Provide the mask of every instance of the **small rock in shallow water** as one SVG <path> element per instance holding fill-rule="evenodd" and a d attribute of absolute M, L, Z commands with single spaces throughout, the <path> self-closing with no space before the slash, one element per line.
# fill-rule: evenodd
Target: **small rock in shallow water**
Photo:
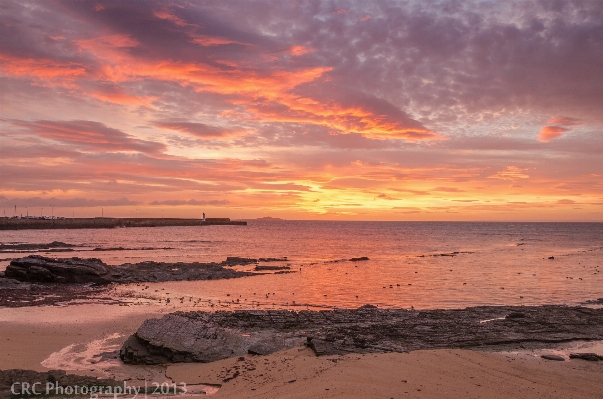
<path fill-rule="evenodd" d="M 570 356 L 571 359 L 580 359 L 590 361 L 596 361 L 603 360 L 603 356 L 593 353 L 571 353 Z"/>
<path fill-rule="evenodd" d="M 557 361 L 565 361 L 565 357 L 564 359 L 562 356 L 550 354 L 546 354 L 541 356 L 543 359 Z"/>

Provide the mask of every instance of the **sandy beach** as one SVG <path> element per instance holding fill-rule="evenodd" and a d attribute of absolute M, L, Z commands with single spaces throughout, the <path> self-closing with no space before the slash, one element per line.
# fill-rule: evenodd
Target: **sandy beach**
<path fill-rule="evenodd" d="M 572 359 L 561 362 L 542 359 L 539 355 L 548 351 L 514 353 L 465 350 L 425 350 L 401 353 L 336 355 L 317 357 L 310 349 L 302 347 L 282 351 L 265 356 L 248 355 L 207 363 L 178 363 L 165 366 L 138 366 L 124 365 L 112 360 L 98 360 L 97 352 L 115 347 L 108 344 L 107 337 L 118 337 L 115 341 L 116 346 L 129 334 L 133 333 L 144 319 L 158 316 L 162 313 L 157 307 L 145 314 L 115 305 L 76 305 L 80 318 L 69 317 L 75 307 L 42 307 L 14 310 L 2 309 L 2 337 L 0 341 L 0 369 L 20 368 L 41 371 L 48 371 L 48 360 L 61 351 L 63 360 L 72 360 L 72 370 L 63 362 L 63 369 L 73 374 L 155 381 L 172 381 L 179 384 L 210 384 L 220 389 L 211 396 L 217 398 L 407 398 L 600 398 L 603 394 L 603 363 Z M 47 322 L 36 322 L 44 313 L 53 315 Z M 94 342 L 102 344 L 98 347 L 90 346 Z M 65 348 L 73 348 L 71 356 Z"/>
<path fill-rule="evenodd" d="M 369 398 L 563 398 L 600 398 L 603 394 L 603 364 L 580 361 L 561 362 L 544 360 L 525 354 L 489 353 L 464 350 L 435 350 L 384 354 L 333 356 L 317 358 L 309 349 L 294 349 L 263 357 L 245 357 L 246 360 L 230 359 L 210 364 L 180 364 L 169 366 L 166 375 L 176 381 L 184 381 L 222 384 L 221 389 L 215 394 L 215 398 Z M 224 384 L 223 379 L 232 377 L 237 370 L 241 374 Z"/>
<path fill-rule="evenodd" d="M 146 314 L 126 306 L 95 304 L 18 308 L 0 308 L 1 331 L 0 336 L 0 370 L 16 369 L 33 370 L 41 372 L 51 370 L 66 370 L 69 374 L 86 375 L 101 378 L 111 377 L 120 380 L 133 378 L 152 379 L 163 369 L 151 367 L 134 367 L 121 364 L 116 358 L 116 352 L 125 336 L 132 333 L 146 318 L 158 316 L 162 310 L 158 308 L 149 309 Z M 102 359 L 97 355 L 104 352 L 112 352 Z"/>

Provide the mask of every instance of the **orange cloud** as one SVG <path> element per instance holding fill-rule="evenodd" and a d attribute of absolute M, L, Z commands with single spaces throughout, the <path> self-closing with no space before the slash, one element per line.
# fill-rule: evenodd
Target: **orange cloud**
<path fill-rule="evenodd" d="M 97 59 L 105 61 L 104 64 L 109 64 L 118 65 L 130 61 L 134 58 L 123 52 L 123 48 L 129 48 L 139 46 L 139 42 L 127 35 L 119 34 L 114 34 L 86 39 L 74 40 L 74 42 L 81 50 L 86 51 L 94 55 Z"/>
<path fill-rule="evenodd" d="M 117 129 L 111 128 L 102 123 L 83 120 L 61 121 L 38 120 L 33 122 L 17 121 L 13 121 L 14 125 L 24 128 L 28 131 L 45 138 L 76 146 L 84 150 L 96 152 L 118 152 L 122 151 L 133 152 L 141 152 L 156 153 L 165 150 L 165 146 L 160 143 L 142 140 L 133 137 Z"/>
<path fill-rule="evenodd" d="M 195 43 L 205 47 L 231 44 L 248 45 L 248 44 L 220 37 L 213 36 L 199 35 L 192 36 L 192 41 Z"/>
<path fill-rule="evenodd" d="M 45 61 L 13 59 L 3 63 L 3 69 L 7 74 L 54 78 L 54 82 L 74 85 L 75 78 L 91 78 L 101 81 L 113 83 L 116 88 L 119 83 L 148 79 L 154 79 L 190 85 L 197 91 L 215 93 L 230 96 L 231 104 L 240 105 L 258 122 L 280 122 L 319 125 L 333 130 L 337 133 L 357 133 L 373 139 L 400 139 L 410 141 L 445 139 L 435 132 L 429 130 L 404 115 L 389 115 L 361 104 L 345 105 L 340 101 L 325 99 L 321 100 L 294 94 L 294 89 L 301 85 L 323 79 L 332 67 L 308 67 L 291 70 L 274 69 L 270 70 L 254 69 L 230 62 L 228 68 L 202 63 L 180 62 L 169 60 L 153 61 L 133 56 L 129 49 L 138 46 L 138 42 L 127 35 L 116 34 L 74 41 L 82 51 L 94 56 L 98 65 L 93 68 L 86 68 L 77 64 L 53 64 Z M 83 88 L 89 83 L 83 81 L 72 91 L 104 101 L 123 105 L 150 106 L 155 97 L 138 97 L 118 89 L 107 91 L 102 90 L 90 91 Z M 225 40 L 218 38 L 197 37 L 198 42 L 207 45 L 227 44 Z M 300 55 L 313 50 L 302 46 L 293 46 L 292 54 Z M 173 20 L 172 15 L 164 12 L 155 12 L 159 18 Z"/>
<path fill-rule="evenodd" d="M 155 126 L 159 128 L 186 133 L 198 138 L 205 139 L 211 139 L 224 138 L 237 135 L 245 134 L 245 130 L 236 130 L 206 125 L 207 124 L 182 121 L 160 121 L 155 123 Z"/>
<path fill-rule="evenodd" d="M 306 47 L 298 45 L 291 47 L 291 53 L 295 56 L 300 56 L 314 51 L 313 49 Z"/>
<path fill-rule="evenodd" d="M 162 11 L 156 11 L 154 12 L 154 16 L 160 19 L 168 20 L 172 22 L 176 25 L 182 27 L 189 25 L 185 22 L 185 21 L 178 17 L 172 14 L 165 10 L 160 10 Z"/>
<path fill-rule="evenodd" d="M 269 106 L 263 107 L 251 106 L 246 109 L 255 114 L 260 121 L 266 122 L 270 121 L 320 125 L 339 131 L 344 134 L 349 133 L 360 133 L 370 138 L 381 139 L 402 139 L 410 141 L 431 140 L 441 140 L 445 137 L 427 129 L 417 126 L 411 126 L 399 120 L 390 120 L 384 115 L 379 115 L 361 107 L 346 107 L 334 102 L 326 103 L 293 95 L 284 94 L 276 101 L 286 107 L 282 108 Z M 240 102 L 242 106 L 246 102 Z"/>
<path fill-rule="evenodd" d="M 71 79 L 83 76 L 87 74 L 86 68 L 81 64 L 73 62 L 61 62 L 45 59 L 21 58 L 11 56 L 4 54 L 0 54 L 0 72 L 5 76 L 28 76 L 35 77 L 39 79 L 56 79 L 54 78 Z"/>
<path fill-rule="evenodd" d="M 568 199 L 561 199 L 557 201 L 556 204 L 565 205 L 575 205 L 576 203 L 576 201 Z"/>
<path fill-rule="evenodd" d="M 284 122 L 321 125 L 345 133 L 359 133 L 371 138 L 384 139 L 402 139 L 411 141 L 444 139 L 441 135 L 415 124 L 411 126 L 401 121 L 377 114 L 361 107 L 347 107 L 335 102 L 328 103 L 290 93 L 294 88 L 304 83 L 316 81 L 333 68 L 327 67 L 300 68 L 292 71 L 276 70 L 263 72 L 234 65 L 235 70 L 227 70 L 217 67 L 199 63 L 184 63 L 164 61 L 154 63 L 134 58 L 122 52 L 115 54 L 115 48 L 105 46 L 111 40 L 103 36 L 98 44 L 93 41 L 80 41 L 79 43 L 84 49 L 103 61 L 102 70 L 106 79 L 114 82 L 127 81 L 139 78 L 151 78 L 170 81 L 177 81 L 192 85 L 198 91 L 237 96 L 230 102 L 244 106 L 259 122 Z M 193 39 L 204 45 L 213 45 L 235 43 L 218 38 L 198 37 Z M 302 46 L 295 46 L 291 51 L 300 55 L 312 50 Z M 264 104 L 271 101 L 276 107 Z M 260 98 L 262 104 L 255 105 Z"/>
<path fill-rule="evenodd" d="M 569 129 L 559 126 L 545 126 L 541 128 L 541 131 L 538 137 L 538 141 L 543 142 L 548 142 L 554 139 L 561 137 L 563 133 L 569 130 Z"/>
<path fill-rule="evenodd" d="M 147 96 L 140 97 L 132 95 L 127 94 L 122 92 L 108 92 L 96 91 L 89 94 L 90 96 L 99 100 L 111 103 L 124 105 L 141 106 L 151 107 L 153 101 L 157 100 L 157 97 Z"/>

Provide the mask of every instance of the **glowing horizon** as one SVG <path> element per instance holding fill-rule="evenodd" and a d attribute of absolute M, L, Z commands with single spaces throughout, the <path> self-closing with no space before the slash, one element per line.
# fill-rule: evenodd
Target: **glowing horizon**
<path fill-rule="evenodd" d="M 0 208 L 9 216 L 28 212 L 81 217 L 104 216 L 197 217 L 204 211 L 208 216 L 237 218 L 278 217 L 289 219 L 403 220 L 603 221 L 603 48 L 600 39 L 603 28 L 602 3 L 453 1 L 400 3 L 395 1 L 361 2 L 216 2 L 154 1 L 142 3 L 113 1 L 57 2 L 6 1 L 0 7 L 0 100 Z"/>

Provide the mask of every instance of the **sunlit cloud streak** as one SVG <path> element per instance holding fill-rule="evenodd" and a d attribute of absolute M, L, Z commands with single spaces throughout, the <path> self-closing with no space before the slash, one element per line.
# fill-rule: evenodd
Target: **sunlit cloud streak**
<path fill-rule="evenodd" d="M 82 149 L 87 149 L 96 152 L 101 152 L 105 151 L 110 152 L 125 151 L 148 152 L 159 152 L 165 149 L 164 144 L 137 139 L 117 129 L 111 128 L 99 122 L 81 120 L 67 121 L 56 121 L 41 120 L 32 122 L 18 121 L 11 121 L 13 125 L 24 128 L 26 133 L 32 133 L 44 138 L 69 144 L 73 144 Z"/>
<path fill-rule="evenodd" d="M 13 208 L 18 205 L 19 209 L 31 207 L 46 207 L 49 211 L 51 206 L 55 207 L 66 208 L 94 207 L 107 206 L 126 206 L 139 205 L 140 202 L 130 200 L 126 198 L 100 200 L 83 198 L 73 198 L 65 199 L 53 197 L 43 198 L 39 197 L 23 198 L 7 198 L 3 196 L 0 196 L 0 208 Z"/>

